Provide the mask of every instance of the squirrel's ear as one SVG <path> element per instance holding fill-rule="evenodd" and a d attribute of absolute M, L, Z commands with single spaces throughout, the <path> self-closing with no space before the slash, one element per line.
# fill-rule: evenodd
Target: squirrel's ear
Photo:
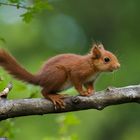
<path fill-rule="evenodd" d="M 98 48 L 104 50 L 104 47 L 102 43 L 101 42 L 98 46 Z"/>
<path fill-rule="evenodd" d="M 96 45 L 95 44 L 91 50 L 92 58 L 97 59 L 101 57 L 101 55 L 100 48 Z"/>

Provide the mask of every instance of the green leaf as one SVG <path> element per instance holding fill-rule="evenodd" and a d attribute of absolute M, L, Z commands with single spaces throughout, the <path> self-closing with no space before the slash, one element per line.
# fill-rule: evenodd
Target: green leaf
<path fill-rule="evenodd" d="M 45 2 L 41 1 L 36 1 L 34 5 L 33 4 L 33 8 L 34 12 L 39 12 L 46 9 L 48 10 L 52 10 L 53 9 L 52 5 L 50 5 L 46 0 Z"/>
<path fill-rule="evenodd" d="M 16 7 L 17 7 L 18 10 L 20 7 L 20 5 L 18 3 Z"/>
<path fill-rule="evenodd" d="M 0 37 L 0 41 L 4 43 L 6 43 L 6 40 L 2 37 Z"/>
<path fill-rule="evenodd" d="M 33 12 L 29 11 L 25 13 L 21 15 L 21 16 L 24 22 L 25 21 L 27 23 L 28 23 L 32 20 L 33 16 Z"/>
<path fill-rule="evenodd" d="M 1 129 L 0 130 L 0 137 L 4 137 L 3 136 L 10 138 L 13 138 L 16 130 L 14 126 L 14 121 L 13 123 L 12 119 L 8 119 L 3 122 L 0 122 Z"/>

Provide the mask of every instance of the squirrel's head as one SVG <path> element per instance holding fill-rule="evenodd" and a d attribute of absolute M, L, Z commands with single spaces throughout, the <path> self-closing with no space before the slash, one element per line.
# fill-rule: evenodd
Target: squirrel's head
<path fill-rule="evenodd" d="M 92 50 L 91 48 L 91 53 L 92 61 L 93 65 L 98 69 L 96 70 L 103 71 L 109 71 L 111 72 L 120 68 L 120 64 L 116 56 L 112 53 L 104 49 L 104 48 L 103 44 L 99 43 L 101 44 L 94 44 Z"/>

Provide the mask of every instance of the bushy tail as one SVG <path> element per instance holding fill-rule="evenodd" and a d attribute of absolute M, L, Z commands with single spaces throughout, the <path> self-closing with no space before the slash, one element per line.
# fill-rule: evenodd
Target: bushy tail
<path fill-rule="evenodd" d="M 8 73 L 12 75 L 16 78 L 25 82 L 31 83 L 32 84 L 36 85 L 40 84 L 38 82 L 38 76 L 34 75 L 30 73 L 26 70 L 17 62 L 15 58 L 8 53 L 8 52 L 3 49 L 0 49 L 0 66 L 2 66 L 7 72 L 8 70 Z"/>

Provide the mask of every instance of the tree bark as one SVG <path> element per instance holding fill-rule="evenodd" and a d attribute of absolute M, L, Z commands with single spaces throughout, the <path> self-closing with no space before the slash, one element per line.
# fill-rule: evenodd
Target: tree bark
<path fill-rule="evenodd" d="M 66 107 L 62 109 L 60 108 L 55 109 L 53 104 L 49 100 L 45 99 L 34 98 L 30 99 L 7 100 L 6 98 L 0 98 L 0 120 L 4 120 L 10 118 L 22 116 L 35 115 L 40 115 L 54 113 L 60 113 L 64 112 L 77 111 L 89 109 L 94 109 L 101 110 L 108 106 L 120 104 L 129 103 L 140 103 L 140 85 L 132 85 L 134 86 L 129 86 L 120 88 L 110 87 L 105 90 L 97 92 L 92 95 L 88 97 L 78 96 L 70 96 L 64 99 L 65 106 Z"/>

